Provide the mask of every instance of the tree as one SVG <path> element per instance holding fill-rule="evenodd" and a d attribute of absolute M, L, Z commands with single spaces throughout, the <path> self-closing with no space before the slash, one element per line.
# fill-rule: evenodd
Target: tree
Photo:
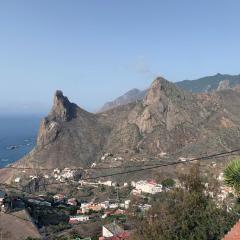
<path fill-rule="evenodd" d="M 175 186 L 175 181 L 174 180 L 170 178 L 165 178 L 167 179 L 164 179 L 161 183 L 164 189 L 165 188 L 171 188 Z"/>
<path fill-rule="evenodd" d="M 231 187 L 234 188 L 235 191 L 238 196 L 240 195 L 240 159 L 236 159 L 232 161 L 231 161 L 225 169 L 224 172 L 224 181 L 226 185 Z"/>
<path fill-rule="evenodd" d="M 195 165 L 188 175 L 184 175 L 181 179 L 183 188 L 161 193 L 157 196 L 152 204 L 151 210 L 144 216 L 136 214 L 134 221 L 136 230 L 133 235 L 133 239 L 144 240 L 199 240 L 197 239 L 206 240 L 217 240 L 222 238 L 236 222 L 238 218 L 236 214 L 228 211 L 224 208 L 218 207 L 214 200 L 209 197 L 205 192 L 205 188 L 199 173 L 199 169 Z"/>

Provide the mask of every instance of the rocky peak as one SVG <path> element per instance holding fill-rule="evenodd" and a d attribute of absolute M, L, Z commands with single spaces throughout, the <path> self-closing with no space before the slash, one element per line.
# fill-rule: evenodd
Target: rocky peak
<path fill-rule="evenodd" d="M 218 87 L 217 86 L 217 91 L 225 90 L 226 89 L 230 88 L 230 84 L 229 80 L 222 80 L 221 82 L 220 80 Z"/>
<path fill-rule="evenodd" d="M 161 101 L 165 101 L 169 98 L 173 100 L 175 98 L 184 98 L 184 91 L 175 86 L 174 84 L 161 77 L 159 77 L 155 79 L 151 85 L 150 89 L 148 91 L 146 96 L 144 100 L 144 105 L 151 105 L 157 103 Z"/>
<path fill-rule="evenodd" d="M 67 97 L 63 95 L 63 92 L 59 90 L 57 90 L 54 96 L 54 103 L 51 111 L 49 115 L 50 118 L 54 120 L 65 121 L 69 121 L 76 116 L 76 110 L 77 106 L 69 101 Z"/>

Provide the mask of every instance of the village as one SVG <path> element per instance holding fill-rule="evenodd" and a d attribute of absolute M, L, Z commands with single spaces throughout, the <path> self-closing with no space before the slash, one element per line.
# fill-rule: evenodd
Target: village
<path fill-rule="evenodd" d="M 56 233 L 74 228 L 75 230 L 87 225 L 89 226 L 94 225 L 94 230 L 77 239 L 84 239 L 113 240 L 128 239 L 133 230 L 131 225 L 128 221 L 128 217 L 131 213 L 132 209 L 139 214 L 144 215 L 152 207 L 151 200 L 154 195 L 174 189 L 183 187 L 178 179 L 165 178 L 162 182 L 158 182 L 154 179 L 150 179 L 120 183 L 110 180 L 74 180 L 75 170 L 67 168 L 62 170 L 56 169 L 49 175 L 45 174 L 43 178 L 48 179 L 52 178 L 62 186 L 69 188 L 74 188 L 73 194 L 65 193 L 65 191 L 56 190 L 52 192 L 37 194 L 22 194 L 18 191 L 0 191 L 0 202 L 1 212 L 6 214 L 22 210 L 26 211 L 30 214 L 32 223 L 36 225 L 42 235 L 48 235 L 47 230 L 53 226 L 62 225 Z M 216 178 L 220 185 L 219 192 L 217 196 L 210 190 L 205 193 L 217 199 L 221 203 L 233 193 L 232 189 L 223 185 L 223 175 L 222 173 Z M 78 192 L 86 192 L 90 189 L 94 189 L 91 195 L 90 193 L 87 198 L 79 197 Z M 16 187 L 20 184 L 22 179 L 18 177 L 14 180 Z M 39 177 L 32 175 L 28 177 L 32 181 L 36 181 Z M 74 187 L 69 185 L 69 183 L 74 183 Z M 206 183 L 206 189 L 208 189 L 208 183 Z M 100 194 L 96 194 L 97 190 Z"/>

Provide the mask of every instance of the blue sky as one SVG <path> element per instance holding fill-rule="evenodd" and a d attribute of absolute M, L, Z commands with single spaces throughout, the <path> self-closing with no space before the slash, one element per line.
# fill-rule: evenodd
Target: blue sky
<path fill-rule="evenodd" d="M 161 75 L 172 81 L 197 78 L 218 73 L 239 74 L 240 38 L 239 26 L 240 22 L 240 2 L 232 0 L 204 0 L 198 1 L 188 0 L 120 0 L 37 0 L 1 0 L 0 8 L 0 113 L 6 113 L 23 112 L 28 113 L 47 112 L 51 106 L 53 94 L 56 89 L 61 89 L 70 99 L 89 111 L 95 111 L 104 103 L 122 94 L 133 87 L 143 89 L 149 86 L 155 76 Z"/>

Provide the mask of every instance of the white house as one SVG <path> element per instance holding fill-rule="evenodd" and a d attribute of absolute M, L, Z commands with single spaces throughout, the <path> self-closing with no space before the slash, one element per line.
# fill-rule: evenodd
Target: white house
<path fill-rule="evenodd" d="M 125 205 L 125 209 L 128 209 L 130 205 L 131 200 L 130 202 L 130 200 L 125 200 L 124 205 Z"/>
<path fill-rule="evenodd" d="M 14 183 L 19 183 L 21 179 L 22 178 L 18 177 L 17 178 L 16 177 L 14 181 L 16 182 Z"/>
<path fill-rule="evenodd" d="M 103 209 L 105 209 L 109 208 L 109 201 L 105 201 L 101 203 L 100 204 Z"/>
<path fill-rule="evenodd" d="M 110 209 L 114 209 L 119 207 L 119 204 L 117 203 L 110 203 L 109 206 Z"/>
<path fill-rule="evenodd" d="M 157 184 L 154 180 L 150 180 L 146 181 L 141 180 L 141 181 L 136 182 L 136 187 L 135 185 L 136 190 L 138 190 L 144 193 L 148 193 L 153 194 L 157 193 L 162 192 L 162 186 L 161 184 Z"/>
<path fill-rule="evenodd" d="M 85 222 L 89 220 L 89 216 L 85 215 L 76 215 L 74 216 L 70 216 L 69 223 L 70 223 Z"/>

